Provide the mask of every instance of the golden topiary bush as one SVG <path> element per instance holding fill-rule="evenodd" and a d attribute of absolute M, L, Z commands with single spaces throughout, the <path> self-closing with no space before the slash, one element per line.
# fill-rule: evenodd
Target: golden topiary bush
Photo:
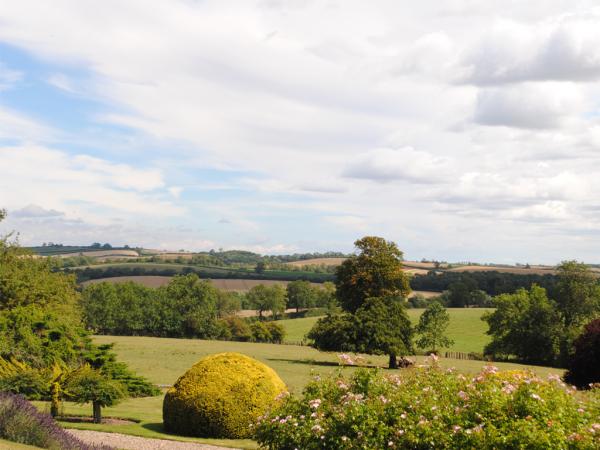
<path fill-rule="evenodd" d="M 224 438 L 245 438 L 252 435 L 250 424 L 255 422 L 267 409 L 278 395 L 286 390 L 286 386 L 273 369 L 258 361 L 238 353 L 228 352 L 208 356 L 200 360 L 185 373 L 166 394 L 163 404 L 163 420 L 165 429 L 170 432 L 190 436 Z"/>

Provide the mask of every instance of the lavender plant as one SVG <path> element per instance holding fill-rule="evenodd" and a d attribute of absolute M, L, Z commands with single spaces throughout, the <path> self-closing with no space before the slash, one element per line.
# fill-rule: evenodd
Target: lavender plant
<path fill-rule="evenodd" d="M 11 441 L 53 450 L 115 450 L 110 447 L 86 444 L 64 430 L 54 421 L 50 415 L 39 411 L 21 396 L 5 392 L 0 392 L 0 437 Z"/>

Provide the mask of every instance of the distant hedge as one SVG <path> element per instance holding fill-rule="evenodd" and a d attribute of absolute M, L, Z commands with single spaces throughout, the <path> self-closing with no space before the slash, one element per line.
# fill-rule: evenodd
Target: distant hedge
<path fill-rule="evenodd" d="M 549 274 L 540 275 L 536 274 L 522 274 L 508 273 L 493 271 L 469 272 L 459 272 L 431 271 L 425 275 L 416 275 L 412 277 L 410 282 L 412 290 L 436 291 L 441 292 L 449 289 L 450 285 L 454 283 L 467 283 L 475 289 L 481 290 L 492 296 L 508 293 L 512 293 L 521 288 L 530 289 L 533 284 L 546 288 L 551 294 L 555 286 L 557 278 L 555 275 Z"/>
<path fill-rule="evenodd" d="M 189 266 L 183 266 L 176 268 L 163 268 L 155 267 L 151 264 L 130 266 L 126 264 L 120 264 L 118 265 L 95 267 L 87 267 L 83 269 L 65 269 L 64 272 L 76 274 L 78 283 L 90 280 L 112 277 L 129 276 L 172 276 L 184 274 L 196 274 L 201 278 L 224 279 L 276 280 L 286 281 L 303 280 L 318 283 L 322 283 L 328 281 L 333 281 L 334 277 L 332 274 L 322 273 L 315 273 L 291 271 L 267 271 L 260 273 L 244 270 L 223 268 L 213 269 Z"/>

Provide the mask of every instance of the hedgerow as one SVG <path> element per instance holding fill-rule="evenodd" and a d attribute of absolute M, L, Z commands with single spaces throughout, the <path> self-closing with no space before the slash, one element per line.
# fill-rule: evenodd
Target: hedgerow
<path fill-rule="evenodd" d="M 300 397 L 290 396 L 258 421 L 256 427 L 256 438 L 261 445 L 270 449 L 375 449 L 392 448 L 415 449 L 493 449 L 497 448 L 558 449 L 600 449 L 600 391 L 590 391 L 584 398 L 554 375 L 542 380 L 530 372 L 499 372 L 493 367 L 487 367 L 479 374 L 471 378 L 450 370 L 445 371 L 433 366 L 408 370 L 401 376 L 361 368 L 350 377 L 339 374 L 309 383 Z"/>
<path fill-rule="evenodd" d="M 260 415 L 264 414 L 276 397 L 286 389 L 284 383 L 274 371 L 263 363 L 238 353 L 222 353 L 203 358 L 184 374 L 166 394 L 163 405 L 163 418 L 164 426 L 167 431 L 190 436 L 226 438 L 245 438 L 250 436 L 252 431 L 250 426 Z"/>

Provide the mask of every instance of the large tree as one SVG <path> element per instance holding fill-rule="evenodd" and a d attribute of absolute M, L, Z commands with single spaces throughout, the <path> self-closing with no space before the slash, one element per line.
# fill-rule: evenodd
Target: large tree
<path fill-rule="evenodd" d="M 259 317 L 262 318 L 265 311 L 271 311 L 274 318 L 285 311 L 286 301 L 286 291 L 284 287 L 278 284 L 270 286 L 260 284 L 250 289 L 247 294 L 247 300 L 259 313 Z"/>
<path fill-rule="evenodd" d="M 404 356 L 412 352 L 412 327 L 402 298 L 368 298 L 354 315 L 356 326 L 356 347 L 359 352 L 370 354 L 384 354 L 389 356 L 389 369 L 397 369 L 397 356 Z"/>
<path fill-rule="evenodd" d="M 345 313 L 338 315 L 331 315 L 319 320 L 308 336 L 313 342 L 313 346 L 324 350 L 355 351 L 373 354 L 388 354 L 390 368 L 397 368 L 397 356 L 408 354 L 412 349 L 412 328 L 405 311 L 404 301 L 410 292 L 408 276 L 402 271 L 402 253 L 394 243 L 378 237 L 367 236 L 355 242 L 356 248 L 360 250 L 359 254 L 345 260 L 336 272 L 336 295 Z"/>
<path fill-rule="evenodd" d="M 573 351 L 573 342 L 582 331 L 584 325 L 594 318 L 600 317 L 600 285 L 597 277 L 585 264 L 574 261 L 564 261 L 558 268 L 558 281 L 554 291 L 554 296 L 556 307 L 559 312 L 563 328 L 560 345 L 560 362 L 562 366 L 568 363 Z"/>
<path fill-rule="evenodd" d="M 367 236 L 355 241 L 355 247 L 361 252 L 345 260 L 338 268 L 336 272 L 336 294 L 342 308 L 346 311 L 353 313 L 360 308 L 367 299 L 376 297 L 383 298 L 407 298 L 411 291 L 408 277 L 402 270 L 403 253 L 398 248 L 396 244 L 379 237 Z"/>
<path fill-rule="evenodd" d="M 313 307 L 316 301 L 317 293 L 309 281 L 302 280 L 296 280 L 287 284 L 287 306 L 291 308 L 296 308 L 296 312 L 299 312 L 300 308 L 308 308 Z"/>
<path fill-rule="evenodd" d="M 516 357 L 522 361 L 539 364 L 551 365 L 556 364 L 559 353 L 559 346 L 562 330 L 560 322 L 560 317 L 553 302 L 548 299 L 545 289 L 534 285 L 529 291 L 521 289 L 513 294 L 505 294 L 495 297 L 494 302 L 496 309 L 483 315 L 482 320 L 488 321 L 489 329 L 488 334 L 492 336 L 492 340 L 485 348 L 484 353 L 498 357 Z"/>

